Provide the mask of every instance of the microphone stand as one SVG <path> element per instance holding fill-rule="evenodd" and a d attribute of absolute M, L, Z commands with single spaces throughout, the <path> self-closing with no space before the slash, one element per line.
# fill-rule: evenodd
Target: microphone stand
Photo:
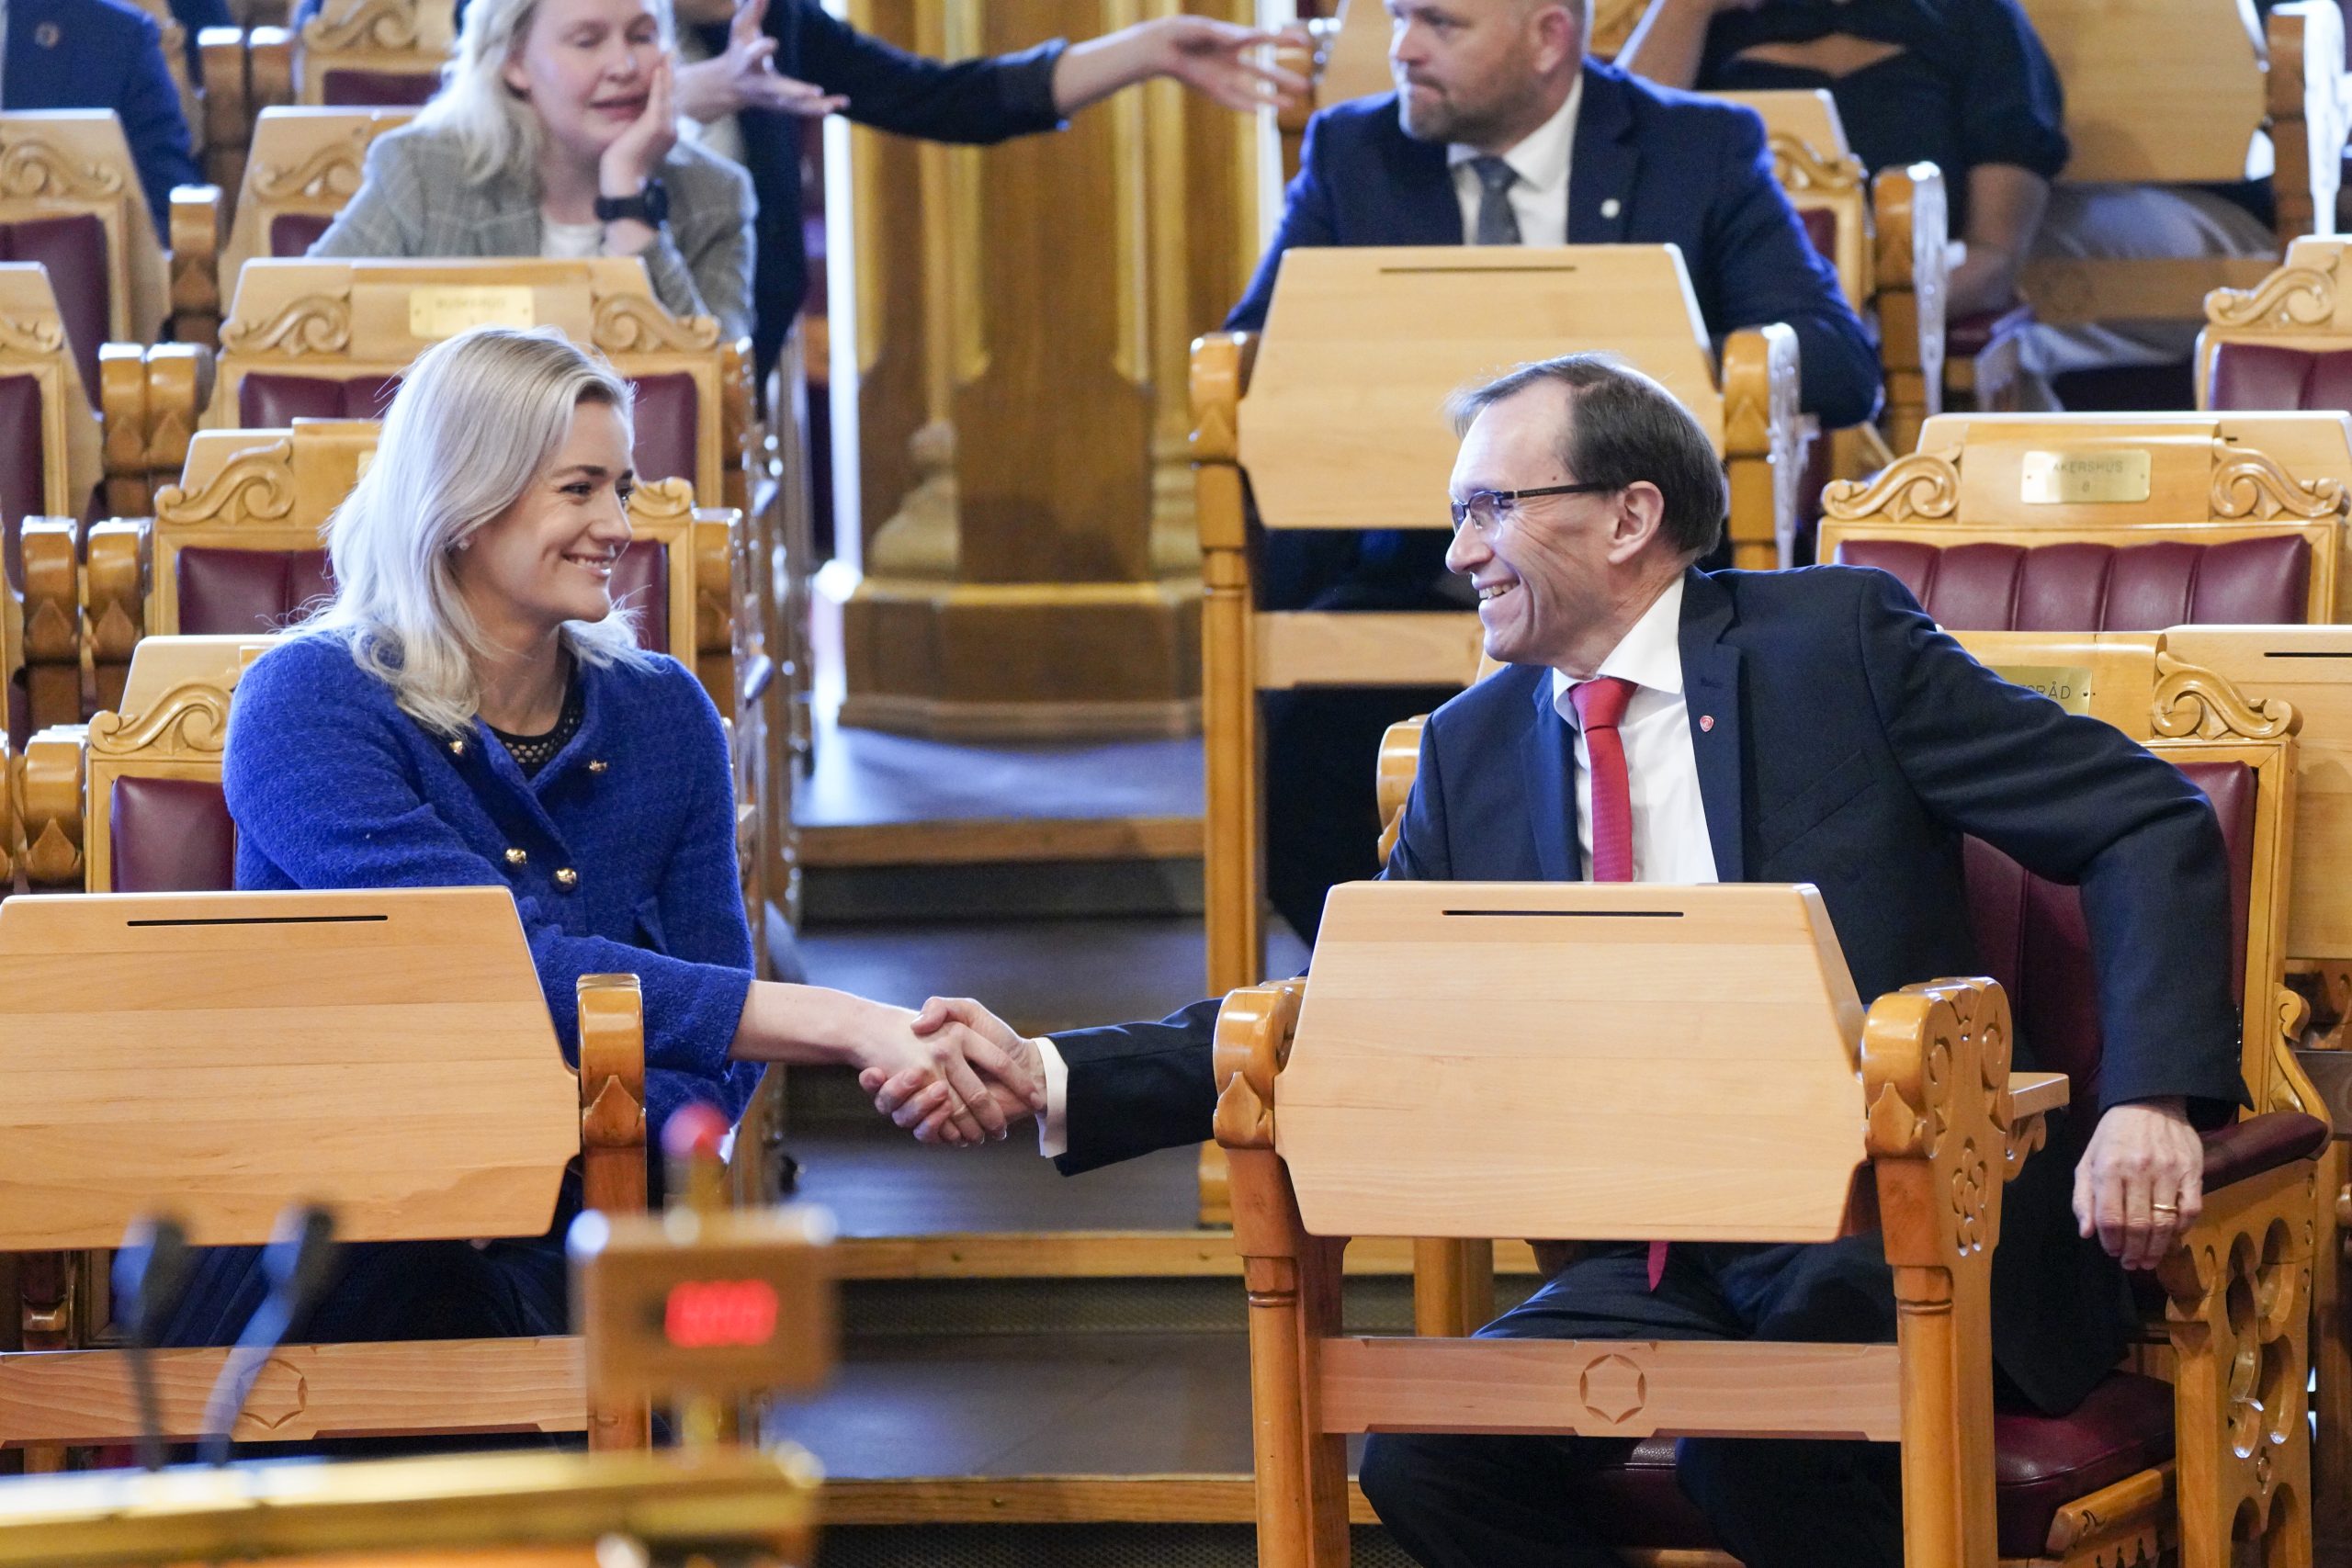
<path fill-rule="evenodd" d="M 173 1217 L 159 1215 L 134 1221 L 114 1259 L 112 1280 L 118 1321 L 122 1328 L 141 1426 L 137 1447 L 140 1463 L 150 1472 L 164 1469 L 165 1455 L 153 1355 L 159 1334 L 181 1297 L 189 1275 L 192 1255 L 184 1227 Z"/>
<path fill-rule="evenodd" d="M 232 1428 L 267 1358 L 308 1315 L 331 1278 L 334 1259 L 333 1218 L 322 1207 L 300 1204 L 283 1213 L 261 1261 L 271 1288 L 243 1328 L 209 1396 L 202 1423 L 202 1461 L 219 1466 L 229 1461 Z"/>

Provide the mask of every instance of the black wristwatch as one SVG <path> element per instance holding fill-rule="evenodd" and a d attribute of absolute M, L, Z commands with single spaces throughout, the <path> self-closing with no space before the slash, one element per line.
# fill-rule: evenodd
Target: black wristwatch
<path fill-rule="evenodd" d="M 594 205 L 594 215 L 598 221 L 606 223 L 634 219 L 654 228 L 662 227 L 668 216 L 669 205 L 666 187 L 659 178 L 650 178 L 636 196 L 616 198 L 599 196 Z"/>

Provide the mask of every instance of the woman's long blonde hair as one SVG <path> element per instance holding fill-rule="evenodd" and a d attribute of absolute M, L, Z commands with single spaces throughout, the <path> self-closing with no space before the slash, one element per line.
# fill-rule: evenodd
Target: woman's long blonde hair
<path fill-rule="evenodd" d="M 469 0 L 453 57 L 443 68 L 441 88 L 418 113 L 415 123 L 441 128 L 455 134 L 463 154 L 467 175 L 475 181 L 488 181 L 509 174 L 536 174 L 541 134 L 540 120 L 529 103 L 504 80 L 503 69 L 527 35 L 541 0 Z M 665 52 L 675 47 L 674 17 L 671 0 L 646 0 L 657 22 L 659 40 Z"/>
<path fill-rule="evenodd" d="M 391 402 L 373 459 L 326 525 L 336 596 L 299 630 L 345 639 L 357 663 L 390 685 L 400 706 L 434 732 L 453 737 L 468 729 L 480 705 L 475 660 L 498 651 L 491 647 L 458 590 L 453 555 L 471 536 L 512 507 L 559 453 L 580 404 L 603 403 L 631 422 L 631 389 L 612 369 L 550 328 L 530 331 L 482 326 L 437 344 L 413 363 Z M 560 632 L 573 657 L 588 665 L 644 662 L 630 614 L 617 607 L 600 622 L 567 622 Z"/>

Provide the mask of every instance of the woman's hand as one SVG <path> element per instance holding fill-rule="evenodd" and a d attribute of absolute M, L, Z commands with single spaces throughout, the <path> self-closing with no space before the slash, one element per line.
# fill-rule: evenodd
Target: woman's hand
<path fill-rule="evenodd" d="M 771 110 L 816 119 L 847 107 L 847 98 L 777 73 L 774 62 L 778 41 L 763 30 L 768 0 L 747 0 L 734 10 L 729 28 L 728 48 L 724 53 L 676 71 L 676 102 L 680 112 L 704 125 L 749 108 Z"/>
<path fill-rule="evenodd" d="M 657 62 L 649 86 L 646 107 L 602 155 L 599 165 L 599 194 L 609 200 L 637 197 L 660 168 L 677 140 L 673 84 L 675 68 L 666 54 Z M 634 224 L 633 219 L 611 226 L 617 229 Z"/>
<path fill-rule="evenodd" d="M 1036 1043 L 1018 1033 L 988 1009 L 971 998 L 933 998 L 910 1021 L 914 1032 L 926 1038 L 967 1034 L 993 1056 L 966 1049 L 966 1058 L 988 1071 L 990 1109 L 1009 1122 L 1046 1110 L 1044 1074 Z M 871 1067 L 860 1075 L 861 1089 L 875 1097 L 876 1110 L 922 1142 L 958 1142 L 951 1135 L 956 1101 L 946 1084 L 919 1073 L 891 1074 Z M 1004 1070 L 986 1066 L 989 1060 L 1000 1058 L 1009 1066 Z"/>
<path fill-rule="evenodd" d="M 1012 1119 L 1043 1105 L 1043 1074 L 1033 1045 L 1006 1031 L 1013 1048 L 959 1021 L 930 1021 L 929 1007 L 922 1017 L 890 1008 L 891 1017 L 854 1050 L 861 1084 L 896 1083 L 926 1107 L 926 1113 L 899 1124 L 913 1128 L 921 1140 L 961 1144 L 1004 1138 Z"/>

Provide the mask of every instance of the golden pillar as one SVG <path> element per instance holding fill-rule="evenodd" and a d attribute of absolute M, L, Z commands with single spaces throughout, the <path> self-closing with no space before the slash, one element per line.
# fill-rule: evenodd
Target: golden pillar
<path fill-rule="evenodd" d="M 825 581 L 842 604 L 847 675 L 842 723 L 956 738 L 1068 738 L 1183 733 L 1198 727 L 1200 569 L 1185 445 L 1188 345 L 1238 299 L 1257 253 L 1258 132 L 1251 121 L 1158 81 L 1080 112 L 1066 130 L 984 149 L 919 143 L 859 128 L 846 130 L 846 208 L 831 227 L 854 301 L 835 298 L 835 414 L 855 479 L 839 486 L 843 561 Z M 1057 36 L 1078 40 L 1179 8 L 1174 0 L 850 0 L 852 23 L 902 47 L 944 59 L 999 53 Z M 1250 21 L 1253 0 L 1210 0 L 1192 9 Z"/>

